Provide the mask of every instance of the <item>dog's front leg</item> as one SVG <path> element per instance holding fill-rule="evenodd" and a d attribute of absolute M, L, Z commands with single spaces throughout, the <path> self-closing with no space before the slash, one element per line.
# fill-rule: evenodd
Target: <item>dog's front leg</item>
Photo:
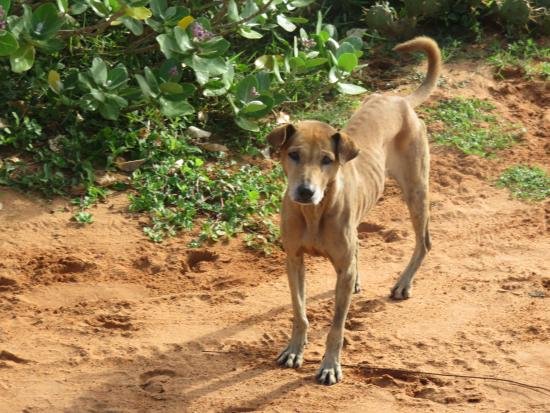
<path fill-rule="evenodd" d="M 283 366 L 297 368 L 301 366 L 303 362 L 303 357 L 304 347 L 307 341 L 307 334 L 308 322 L 306 313 L 305 296 L 305 271 L 303 258 L 302 254 L 297 255 L 290 252 L 287 256 L 287 272 L 291 296 L 293 311 L 293 326 L 291 338 L 289 344 L 280 354 L 277 359 L 278 363 Z"/>
<path fill-rule="evenodd" d="M 342 377 L 342 371 L 340 363 L 340 357 L 343 341 L 344 326 L 350 304 L 352 294 L 357 277 L 356 254 L 353 247 L 349 247 L 347 256 L 333 262 L 337 273 L 337 278 L 335 300 L 335 311 L 331 328 L 327 337 L 325 354 L 319 370 L 317 374 L 317 378 L 320 383 L 331 385 L 340 381 Z"/>

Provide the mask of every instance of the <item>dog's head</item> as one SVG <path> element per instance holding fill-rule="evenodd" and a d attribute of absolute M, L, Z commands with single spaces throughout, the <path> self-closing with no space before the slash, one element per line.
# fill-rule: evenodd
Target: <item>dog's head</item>
<path fill-rule="evenodd" d="M 301 204 L 319 204 L 323 198 L 327 187 L 335 179 L 340 167 L 357 156 L 360 151 L 352 140 L 344 133 L 337 131 L 326 123 L 315 121 L 303 121 L 296 125 L 286 124 L 275 129 L 266 137 L 274 152 L 279 153 L 283 168 L 288 180 L 288 193 L 292 201 Z"/>

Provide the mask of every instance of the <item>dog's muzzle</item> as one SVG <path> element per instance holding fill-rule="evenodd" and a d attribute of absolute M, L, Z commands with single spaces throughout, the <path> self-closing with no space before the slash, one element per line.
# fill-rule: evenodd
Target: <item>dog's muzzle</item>
<path fill-rule="evenodd" d="M 301 184 L 295 189 L 292 197 L 293 201 L 302 204 L 318 204 L 322 198 L 317 192 L 315 188 L 307 184 Z"/>

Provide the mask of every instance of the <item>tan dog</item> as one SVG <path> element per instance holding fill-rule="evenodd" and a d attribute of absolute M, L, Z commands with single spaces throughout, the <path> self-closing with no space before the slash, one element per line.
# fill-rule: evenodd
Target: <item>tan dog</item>
<path fill-rule="evenodd" d="M 276 128 L 267 137 L 269 144 L 279 153 L 288 182 L 281 213 L 282 242 L 287 255 L 287 268 L 293 308 L 293 328 L 290 342 L 277 359 L 279 364 L 289 367 L 301 367 L 308 326 L 305 307 L 304 268 L 303 255 L 306 253 L 328 257 L 337 273 L 335 312 L 331 328 L 327 338 L 325 354 L 317 377 L 320 382 L 331 385 L 341 380 L 342 374 L 340 363 L 344 324 L 350 303 L 352 291 L 358 292 L 360 287 L 357 263 L 358 240 L 357 227 L 369 209 L 374 206 L 383 191 L 386 174 L 396 179 L 401 188 L 410 213 L 416 236 L 416 246 L 410 262 L 391 291 L 391 298 L 405 299 L 411 296 L 411 280 L 431 246 L 428 228 L 429 214 L 428 191 L 429 165 L 429 150 L 425 126 L 412 109 L 426 100 L 435 86 L 441 69 L 440 51 L 436 43 L 428 37 L 419 37 L 395 47 L 398 52 L 424 51 L 428 56 L 428 71 L 426 79 L 414 93 L 405 97 L 371 95 L 353 115 L 345 128 L 338 132 L 327 124 L 316 121 L 303 121 L 294 126 L 290 124 Z"/>

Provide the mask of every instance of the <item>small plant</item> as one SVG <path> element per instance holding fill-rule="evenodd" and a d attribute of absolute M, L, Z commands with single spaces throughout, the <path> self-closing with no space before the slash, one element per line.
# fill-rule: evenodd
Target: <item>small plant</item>
<path fill-rule="evenodd" d="M 540 168 L 524 165 L 515 165 L 505 170 L 497 182 L 497 186 L 506 187 L 510 190 L 513 196 L 517 198 L 529 200 L 540 201 L 550 197 L 550 177 L 547 172 Z"/>
<path fill-rule="evenodd" d="M 467 154 L 472 154 L 486 157 L 492 155 L 497 151 L 510 146 L 514 143 L 517 132 L 514 127 L 505 128 L 501 127 L 496 116 L 491 113 L 494 109 L 493 105 L 488 102 L 478 99 L 453 98 L 440 102 L 436 107 L 423 109 L 429 116 L 428 123 L 432 124 L 436 121 L 444 123 L 443 131 L 433 133 L 434 141 L 440 144 L 454 146 Z"/>
<path fill-rule="evenodd" d="M 77 223 L 82 224 L 89 224 L 93 223 L 93 217 L 91 213 L 83 211 L 78 211 L 73 217 L 73 218 Z"/>
<path fill-rule="evenodd" d="M 495 68 L 495 73 L 497 77 L 504 78 L 510 72 L 519 72 L 528 77 L 537 76 L 547 80 L 550 76 L 550 48 L 537 45 L 533 39 L 527 39 L 514 42 L 507 45 L 506 49 L 499 49 L 488 58 L 489 63 Z"/>

